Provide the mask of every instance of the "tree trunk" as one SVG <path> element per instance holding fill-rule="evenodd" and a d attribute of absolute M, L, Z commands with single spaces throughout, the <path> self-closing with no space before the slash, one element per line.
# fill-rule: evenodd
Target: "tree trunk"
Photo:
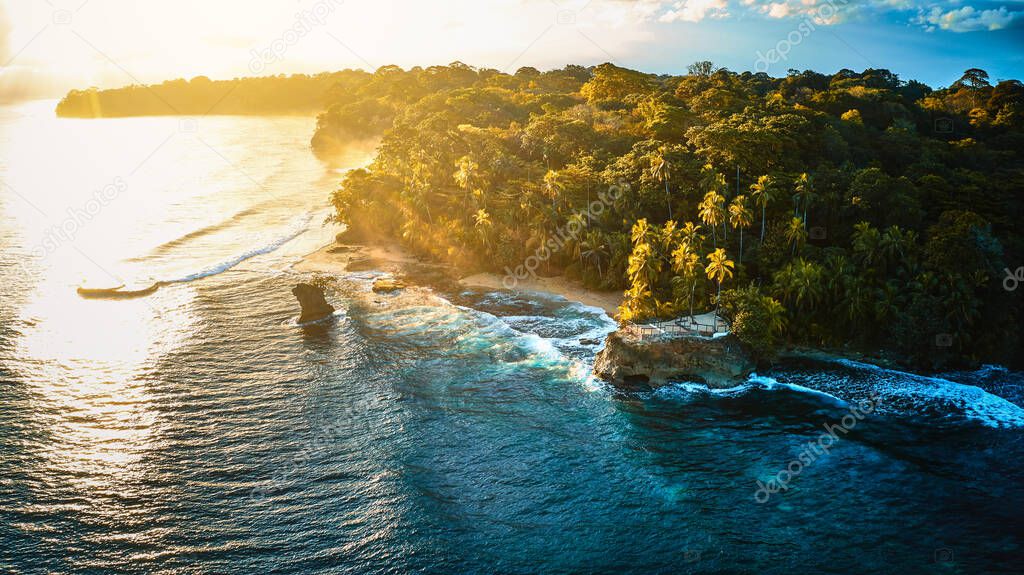
<path fill-rule="evenodd" d="M 672 216 L 671 197 L 669 189 L 669 186 L 667 178 L 665 178 L 665 189 L 667 201 L 669 220 L 673 220 Z"/>
<path fill-rule="evenodd" d="M 695 320 L 693 310 L 693 302 L 695 294 L 695 288 L 697 282 L 695 278 L 692 284 L 691 289 L 691 293 L 689 305 L 691 324 L 695 324 Z"/>
<path fill-rule="evenodd" d="M 760 242 L 763 244 L 765 236 L 766 214 L 766 204 L 762 204 L 762 226 Z"/>
<path fill-rule="evenodd" d="M 718 284 L 716 300 L 715 317 L 714 322 L 715 328 L 716 333 L 717 331 L 717 324 L 720 307 L 721 288 L 722 282 L 719 280 Z"/>

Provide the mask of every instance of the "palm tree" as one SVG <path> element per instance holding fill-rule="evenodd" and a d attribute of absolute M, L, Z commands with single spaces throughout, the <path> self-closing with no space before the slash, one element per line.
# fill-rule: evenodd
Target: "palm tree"
<path fill-rule="evenodd" d="M 881 252 L 881 236 L 878 230 L 874 228 L 867 222 L 860 222 L 854 226 L 854 230 L 851 237 L 851 241 L 854 259 L 862 268 L 867 269 L 873 268 L 880 260 Z"/>
<path fill-rule="evenodd" d="M 635 223 L 631 231 L 631 240 L 634 245 L 647 242 L 650 232 L 650 227 L 645 217 Z"/>
<path fill-rule="evenodd" d="M 720 173 L 709 163 L 704 166 L 701 171 L 701 178 L 699 182 L 699 187 L 707 194 L 713 192 L 722 197 L 722 201 L 724 205 L 724 195 L 728 188 L 724 175 Z M 719 221 L 725 229 L 726 221 L 724 215 Z M 727 240 L 727 229 L 724 233 Z"/>
<path fill-rule="evenodd" d="M 732 272 L 735 263 L 728 259 L 727 255 L 724 249 L 716 247 L 715 251 L 707 256 L 708 264 L 705 269 L 708 279 L 717 282 L 716 308 L 715 313 L 716 318 L 715 322 L 717 331 L 717 319 L 720 306 L 721 288 L 723 281 L 728 278 L 732 277 Z"/>
<path fill-rule="evenodd" d="M 673 219 L 672 210 L 672 200 L 669 187 L 669 180 L 671 165 L 668 159 L 667 146 L 661 146 L 653 160 L 651 171 L 652 177 L 663 182 L 665 190 L 669 221 Z"/>
<path fill-rule="evenodd" d="M 802 221 L 797 217 L 793 217 L 788 225 L 785 233 L 787 241 L 791 246 L 791 256 L 795 256 L 797 249 L 803 245 L 807 238 L 807 232 Z"/>
<path fill-rule="evenodd" d="M 567 225 L 567 230 L 575 230 L 575 233 L 570 232 L 569 243 L 569 247 L 572 257 L 579 259 L 582 271 L 583 261 L 582 239 L 580 235 L 587 226 L 586 221 L 582 214 L 578 213 L 574 213 L 568 220 Z"/>
<path fill-rule="evenodd" d="M 785 309 L 779 301 L 769 297 L 764 298 L 765 305 L 764 309 L 766 325 L 769 332 L 773 335 L 783 334 L 785 328 L 786 318 L 785 313 Z"/>
<path fill-rule="evenodd" d="M 750 186 L 751 193 L 756 205 L 762 209 L 762 221 L 760 243 L 764 242 L 766 226 L 766 210 L 768 205 L 774 201 L 777 190 L 771 177 L 767 175 L 759 176 L 757 183 Z"/>
<path fill-rule="evenodd" d="M 794 269 L 795 295 L 795 303 L 797 308 L 812 311 L 821 303 L 824 291 L 824 283 L 823 279 L 824 271 L 820 265 L 799 258 L 795 263 Z"/>
<path fill-rule="evenodd" d="M 669 258 L 673 248 L 677 244 L 680 238 L 681 232 L 677 227 L 675 220 L 667 220 L 660 232 L 661 251 Z"/>
<path fill-rule="evenodd" d="M 650 288 L 656 284 L 662 269 L 662 262 L 657 252 L 648 240 L 648 227 L 646 219 L 641 219 L 633 227 L 633 235 L 634 248 L 629 260 L 629 267 L 627 272 L 633 284 L 642 284 Z"/>
<path fill-rule="evenodd" d="M 673 270 L 677 273 L 682 274 L 684 281 L 688 281 L 690 285 L 689 311 L 691 322 L 693 322 L 693 302 L 697 280 L 699 279 L 700 259 L 696 251 L 687 243 L 682 242 L 672 254 L 673 262 Z"/>
<path fill-rule="evenodd" d="M 712 191 L 719 191 L 716 187 L 720 175 L 714 167 L 710 163 L 704 165 L 701 170 L 701 177 L 699 184 L 700 189 L 706 193 Z"/>
<path fill-rule="evenodd" d="M 634 245 L 633 250 L 629 257 L 627 273 L 631 287 L 625 292 L 625 300 L 620 310 L 621 317 L 626 320 L 630 320 L 647 317 L 654 310 L 648 309 L 652 306 L 656 306 L 653 296 L 652 288 L 661 272 L 661 261 L 649 243 L 643 242 Z"/>
<path fill-rule="evenodd" d="M 729 217 L 730 225 L 739 230 L 740 235 L 739 252 L 739 262 L 742 263 L 743 251 L 743 230 L 750 227 L 752 224 L 753 216 L 747 204 L 748 199 L 746 195 L 737 195 L 729 206 Z"/>
<path fill-rule="evenodd" d="M 717 225 L 723 223 L 725 219 L 724 197 L 714 191 L 708 191 L 699 205 L 699 215 L 701 219 L 706 225 L 710 226 L 713 231 L 714 245 L 717 250 Z"/>
<path fill-rule="evenodd" d="M 554 206 L 560 203 L 561 195 L 565 185 L 561 175 L 558 171 L 550 170 L 545 174 L 544 179 L 545 191 L 552 200 L 552 205 Z"/>
<path fill-rule="evenodd" d="M 492 226 L 491 216 L 483 209 L 478 209 L 474 216 L 475 225 L 482 242 L 485 246 L 489 246 L 489 238 L 488 233 Z"/>
<path fill-rule="evenodd" d="M 774 274 L 773 288 L 776 294 L 787 302 L 792 303 L 794 309 L 801 311 L 813 311 L 821 302 L 825 291 L 824 270 L 820 265 L 800 259 L 796 259 Z"/>
<path fill-rule="evenodd" d="M 817 198 L 813 188 L 813 182 L 810 176 L 806 173 L 802 173 L 797 179 L 795 183 L 795 191 L 794 198 L 798 211 L 801 201 L 803 204 L 803 215 L 802 219 L 806 227 L 807 215 L 809 205 Z"/>
<path fill-rule="evenodd" d="M 583 257 L 593 261 L 597 268 L 599 276 L 603 276 L 601 264 L 601 259 L 608 255 L 607 246 L 601 233 L 597 230 L 588 230 L 582 241 Z"/>
<path fill-rule="evenodd" d="M 912 247 L 916 244 L 917 234 L 913 231 L 905 231 L 897 226 L 891 226 L 881 235 L 878 247 L 881 254 L 885 259 L 889 266 L 899 263 L 912 263 L 907 260 Z"/>
<path fill-rule="evenodd" d="M 701 244 L 704 240 L 704 236 L 700 233 L 702 229 L 701 226 L 696 225 L 692 222 L 686 222 L 680 230 L 680 237 L 682 242 L 695 251 L 697 251 Z"/>
<path fill-rule="evenodd" d="M 467 155 L 460 158 L 456 164 L 457 169 L 453 176 L 457 184 L 464 191 L 464 209 L 468 209 L 468 201 L 473 179 L 480 166 Z"/>

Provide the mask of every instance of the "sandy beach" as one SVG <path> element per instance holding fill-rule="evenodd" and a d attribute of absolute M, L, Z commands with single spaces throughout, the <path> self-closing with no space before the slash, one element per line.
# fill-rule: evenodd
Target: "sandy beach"
<path fill-rule="evenodd" d="M 370 245 L 354 244 L 331 244 L 309 254 L 292 267 L 298 272 L 333 274 L 374 269 L 401 276 L 418 275 L 425 268 L 445 273 L 466 287 L 497 290 L 505 289 L 502 276 L 492 273 L 479 273 L 459 278 L 457 271 L 446 265 L 429 262 L 410 254 L 395 242 L 376 242 Z M 524 292 L 537 292 L 564 297 L 568 300 L 603 309 L 610 316 L 614 316 L 623 299 L 622 292 L 600 292 L 587 289 L 577 283 L 560 276 L 529 278 L 517 281 L 515 289 Z"/>

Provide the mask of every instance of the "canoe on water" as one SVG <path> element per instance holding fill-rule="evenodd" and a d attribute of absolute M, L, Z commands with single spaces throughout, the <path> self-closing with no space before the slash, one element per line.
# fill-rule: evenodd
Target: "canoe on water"
<path fill-rule="evenodd" d="M 164 282 L 157 282 L 147 287 L 127 287 L 123 285 L 111 288 L 93 288 L 81 287 L 77 288 L 77 292 L 80 297 L 88 299 L 129 299 L 143 297 L 147 296 L 157 291 Z"/>

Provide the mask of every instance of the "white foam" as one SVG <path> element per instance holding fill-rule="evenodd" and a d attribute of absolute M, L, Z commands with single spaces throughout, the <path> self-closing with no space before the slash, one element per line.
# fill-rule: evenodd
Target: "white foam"
<path fill-rule="evenodd" d="M 746 393 L 754 387 L 749 380 L 748 381 L 729 388 L 719 388 L 711 387 L 703 383 L 685 381 L 672 383 L 672 384 L 660 387 L 653 391 L 654 395 L 662 397 L 676 397 L 680 396 L 689 397 L 696 395 L 734 396 Z"/>
<path fill-rule="evenodd" d="M 268 244 L 245 252 L 226 261 L 196 273 L 191 274 L 175 280 L 171 280 L 165 283 L 185 283 L 223 273 L 252 258 L 273 252 L 308 230 L 308 225 L 312 218 L 312 214 L 308 214 L 301 223 L 295 226 L 285 235 L 272 241 Z"/>
<path fill-rule="evenodd" d="M 808 394 L 815 395 L 826 398 L 831 401 L 837 402 L 843 405 L 849 405 L 846 401 L 825 392 L 796 384 L 780 382 L 774 378 L 763 376 L 758 376 L 756 373 L 751 375 L 748 381 L 761 386 L 766 390 L 783 389 Z"/>
<path fill-rule="evenodd" d="M 952 415 L 958 412 L 965 418 L 993 428 L 1017 428 L 1024 427 L 1024 409 L 1009 401 L 975 386 L 958 383 L 939 377 L 919 375 L 881 367 L 875 365 L 842 358 L 831 358 L 830 362 L 861 371 L 869 371 L 878 375 L 878 380 L 873 382 L 871 386 L 884 401 L 886 397 L 908 400 L 911 405 L 924 404 L 935 408 L 942 404 L 954 408 L 948 412 Z"/>

